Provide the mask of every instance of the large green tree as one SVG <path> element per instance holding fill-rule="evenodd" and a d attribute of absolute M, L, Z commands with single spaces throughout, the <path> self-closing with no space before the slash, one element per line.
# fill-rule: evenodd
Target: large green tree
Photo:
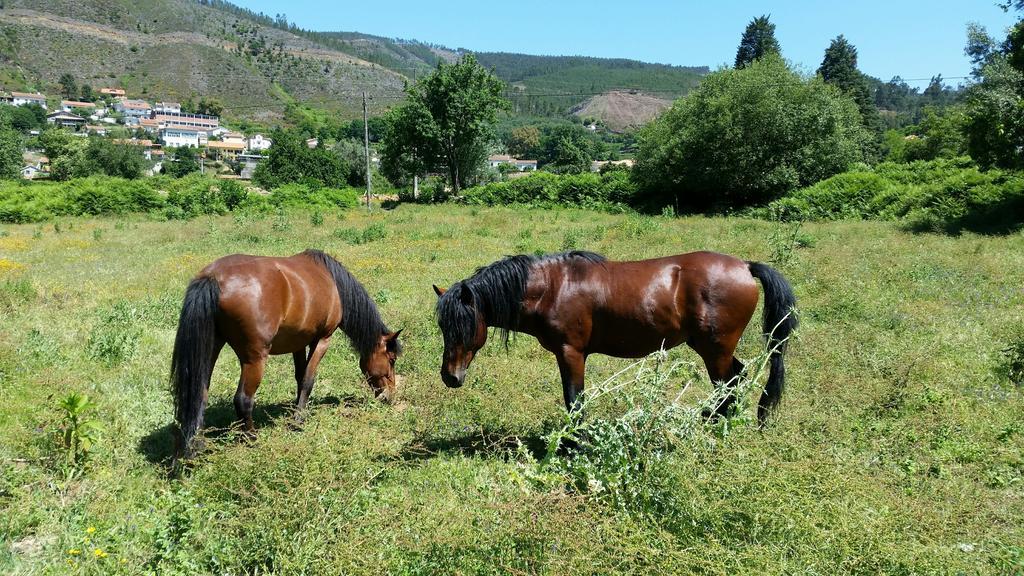
<path fill-rule="evenodd" d="M 84 152 L 88 143 L 82 138 L 76 136 L 67 130 L 54 128 L 45 130 L 39 136 L 38 140 L 50 162 L 50 175 L 52 179 L 60 181 L 67 180 L 73 177 L 87 175 L 84 160 Z"/>
<path fill-rule="evenodd" d="M 0 178 L 7 179 L 14 179 L 19 177 L 23 162 L 22 157 L 24 145 L 21 135 L 15 130 L 5 127 L 0 127 Z"/>
<path fill-rule="evenodd" d="M 859 70 L 857 64 L 857 50 L 842 34 L 833 40 L 825 52 L 823 60 L 818 72 L 826 83 L 833 85 L 856 102 L 864 124 L 867 129 L 878 136 L 879 142 L 882 131 L 882 126 L 880 117 L 866 77 Z"/>
<path fill-rule="evenodd" d="M 304 182 L 314 186 L 341 187 L 347 184 L 347 169 L 341 156 L 321 145 L 310 149 L 300 134 L 292 130 L 278 129 L 271 133 L 273 144 L 268 153 L 268 158 L 258 165 L 253 177 L 256 183 L 266 189 L 273 189 L 289 183 Z"/>
<path fill-rule="evenodd" d="M 550 127 L 545 130 L 540 142 L 540 152 L 538 160 L 545 169 L 555 172 L 566 173 L 581 173 L 589 171 L 591 162 L 603 154 L 603 147 L 589 131 L 577 124 L 565 124 Z"/>
<path fill-rule="evenodd" d="M 797 187 L 808 185 L 847 169 L 852 164 L 865 160 L 865 150 L 872 138 L 862 124 L 855 102 L 818 78 L 806 79 L 791 70 L 779 56 L 764 57 L 741 70 L 722 70 L 708 75 L 697 89 L 674 103 L 671 108 L 641 131 L 634 176 L 641 187 L 641 202 L 653 208 L 671 204 L 680 209 L 701 209 L 739 206 L 767 201 Z"/>
<path fill-rule="evenodd" d="M 176 178 L 180 178 L 192 173 L 200 171 L 201 167 L 194 148 L 186 146 L 182 146 L 174 149 L 173 156 L 173 160 L 169 162 L 166 159 L 163 165 L 163 172 Z"/>
<path fill-rule="evenodd" d="M 494 140 L 494 126 L 499 112 L 510 107 L 503 95 L 505 84 L 477 62 L 474 56 L 468 54 L 456 63 L 439 62 L 434 71 L 406 89 L 407 102 L 392 112 L 381 150 L 388 175 L 411 175 L 410 170 L 430 170 L 445 171 L 454 193 L 473 183 L 486 159 L 488 145 Z"/>
<path fill-rule="evenodd" d="M 78 88 L 77 83 L 73 75 L 69 73 L 65 73 L 60 76 L 58 82 L 60 89 L 61 96 L 66 99 L 74 99 L 78 97 Z"/>
<path fill-rule="evenodd" d="M 129 179 L 134 179 L 141 176 L 144 168 L 145 160 L 141 148 L 130 144 L 116 143 L 107 138 L 97 137 L 90 137 L 89 143 L 84 152 L 85 171 L 92 173 L 99 173 Z"/>
<path fill-rule="evenodd" d="M 747 26 L 741 38 L 735 60 L 735 68 L 741 69 L 749 65 L 758 59 L 770 54 L 781 54 L 780 44 L 775 37 L 775 24 L 771 23 L 768 15 L 763 15 L 752 20 Z"/>
<path fill-rule="evenodd" d="M 975 65 L 973 76 L 979 80 L 968 89 L 965 103 L 966 117 L 964 124 L 968 152 L 982 166 L 1020 169 L 1024 167 L 1024 68 L 1024 30 L 1024 19 L 1012 27 L 1005 42 L 998 44 L 981 28 L 976 26 L 969 29 L 967 51 Z"/>

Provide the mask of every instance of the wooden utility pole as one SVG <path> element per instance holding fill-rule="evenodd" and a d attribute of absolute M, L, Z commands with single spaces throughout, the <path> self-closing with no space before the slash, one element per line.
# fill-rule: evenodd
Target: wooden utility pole
<path fill-rule="evenodd" d="M 371 165 L 369 153 L 368 124 L 367 99 L 367 95 L 364 90 L 362 93 L 363 105 L 364 127 L 364 148 L 366 167 L 366 203 L 367 211 L 371 209 Z"/>

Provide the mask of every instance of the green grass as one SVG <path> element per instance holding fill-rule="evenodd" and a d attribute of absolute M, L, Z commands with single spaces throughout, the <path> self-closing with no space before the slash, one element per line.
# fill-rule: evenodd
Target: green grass
<path fill-rule="evenodd" d="M 1014 573 L 1024 568 L 1024 398 L 1007 377 L 1007 350 L 1019 349 L 1024 310 L 1024 235 L 914 235 L 886 222 L 807 223 L 795 233 L 779 224 L 747 219 L 618 216 L 585 211 L 403 205 L 393 211 L 324 211 L 322 225 L 310 226 L 310 214 L 204 216 L 188 221 L 161 222 L 154 217 L 69 218 L 0 229 L 0 574 L 326 574 L 564 574 L 741 573 L 861 574 Z M 670 456 L 661 477 L 672 500 L 662 515 L 639 515 L 617 510 L 598 498 L 528 481 L 513 438 L 530 447 L 564 422 L 555 361 L 531 337 L 517 338 L 507 354 L 493 341 L 480 353 L 462 390 L 447 390 L 438 379 L 441 340 L 432 316 L 434 283 L 446 286 L 506 253 L 563 248 L 598 250 L 613 258 L 641 258 L 708 248 L 764 261 L 774 257 L 797 291 L 803 323 L 788 357 L 788 387 L 777 423 L 763 434 L 742 424 L 723 437 L 710 430 Z M 227 253 L 290 254 L 315 246 L 335 254 L 375 295 L 391 328 L 405 328 L 399 404 L 380 406 L 360 381 L 355 357 L 340 335 L 323 362 L 304 430 L 290 428 L 287 414 L 295 392 L 290 357 L 273 357 L 257 399 L 258 438 L 247 444 L 228 431 L 238 362 L 223 353 L 212 382 L 208 451 L 182 480 L 168 481 L 163 461 L 169 455 L 172 406 L 166 382 L 179 305 L 188 279 L 205 264 Z M 61 426 L 60 400 L 73 391 L 89 395 L 102 431 L 82 472 L 67 480 L 50 434 Z M 593 357 L 588 380 L 595 383 L 629 364 L 623 360 Z M 749 360 L 762 350 L 759 323 L 744 336 L 739 355 Z M 692 351 L 677 348 L 669 359 L 695 361 Z"/>

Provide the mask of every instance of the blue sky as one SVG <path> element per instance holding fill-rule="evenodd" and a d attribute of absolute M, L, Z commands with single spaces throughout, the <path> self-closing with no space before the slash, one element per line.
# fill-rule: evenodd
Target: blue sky
<path fill-rule="evenodd" d="M 473 50 L 630 58 L 671 64 L 715 66 L 732 63 L 741 31 L 752 17 L 766 12 L 777 25 L 776 33 L 786 57 L 809 72 L 816 69 L 831 38 L 842 33 L 858 47 L 860 70 L 886 80 L 897 74 L 907 78 L 929 77 L 940 72 L 946 77 L 967 76 L 970 66 L 963 52 L 966 22 L 977 21 L 1000 37 L 1016 17 L 997 8 L 995 0 L 864 0 L 857 2 L 784 1 L 772 2 L 733 1 L 695 2 L 660 0 L 631 0 L 615 2 L 567 0 L 489 2 L 462 0 L 431 2 L 400 0 L 337 4 L 310 0 L 273 1 L 265 0 L 239 0 L 239 5 L 271 15 L 284 12 L 292 22 L 309 29 L 356 31 L 390 37 L 408 38 Z"/>

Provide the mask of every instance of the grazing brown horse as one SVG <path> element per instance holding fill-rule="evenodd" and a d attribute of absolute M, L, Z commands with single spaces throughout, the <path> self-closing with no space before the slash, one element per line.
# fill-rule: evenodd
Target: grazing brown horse
<path fill-rule="evenodd" d="M 219 353 L 226 343 L 233 349 L 241 364 L 241 374 L 234 400 L 235 412 L 247 431 L 254 432 L 252 416 L 255 394 L 263 377 L 267 357 L 272 354 L 293 354 L 297 387 L 297 413 L 300 419 L 314 384 L 317 368 L 328 348 L 332 335 L 340 327 L 360 356 L 360 367 L 376 397 L 389 402 L 395 393 L 394 363 L 400 352 L 399 332 L 390 332 L 381 319 L 375 305 L 362 285 L 335 259 L 319 250 L 310 250 L 285 258 L 233 255 L 216 260 L 191 281 L 186 291 L 173 352 L 171 376 L 175 392 L 176 418 L 180 428 L 178 453 L 190 457 L 192 440 L 202 424 L 211 375 Z"/>
<path fill-rule="evenodd" d="M 445 345 L 440 377 L 448 387 L 460 387 L 473 357 L 486 341 L 488 327 L 496 327 L 507 346 L 508 332 L 521 332 L 535 336 L 543 347 L 556 355 L 562 381 L 565 405 L 569 411 L 578 409 L 578 396 L 583 390 L 586 358 L 595 353 L 631 359 L 686 343 L 702 357 L 712 381 L 731 388 L 715 412 L 725 414 L 735 399 L 731 390 L 744 366 L 733 353 L 758 304 L 759 292 L 755 278 L 760 280 L 765 293 L 764 328 L 771 350 L 769 377 L 759 403 L 758 416 L 762 425 L 781 396 L 784 383 L 783 355 L 788 337 L 798 324 L 792 312 L 795 300 L 791 287 L 781 275 L 769 266 L 711 252 L 699 252 L 640 261 L 614 262 L 591 252 L 570 252 L 539 257 L 526 255 L 508 257 L 478 270 L 471 276 L 446 290 L 433 286 L 439 297 L 436 310 Z"/>

